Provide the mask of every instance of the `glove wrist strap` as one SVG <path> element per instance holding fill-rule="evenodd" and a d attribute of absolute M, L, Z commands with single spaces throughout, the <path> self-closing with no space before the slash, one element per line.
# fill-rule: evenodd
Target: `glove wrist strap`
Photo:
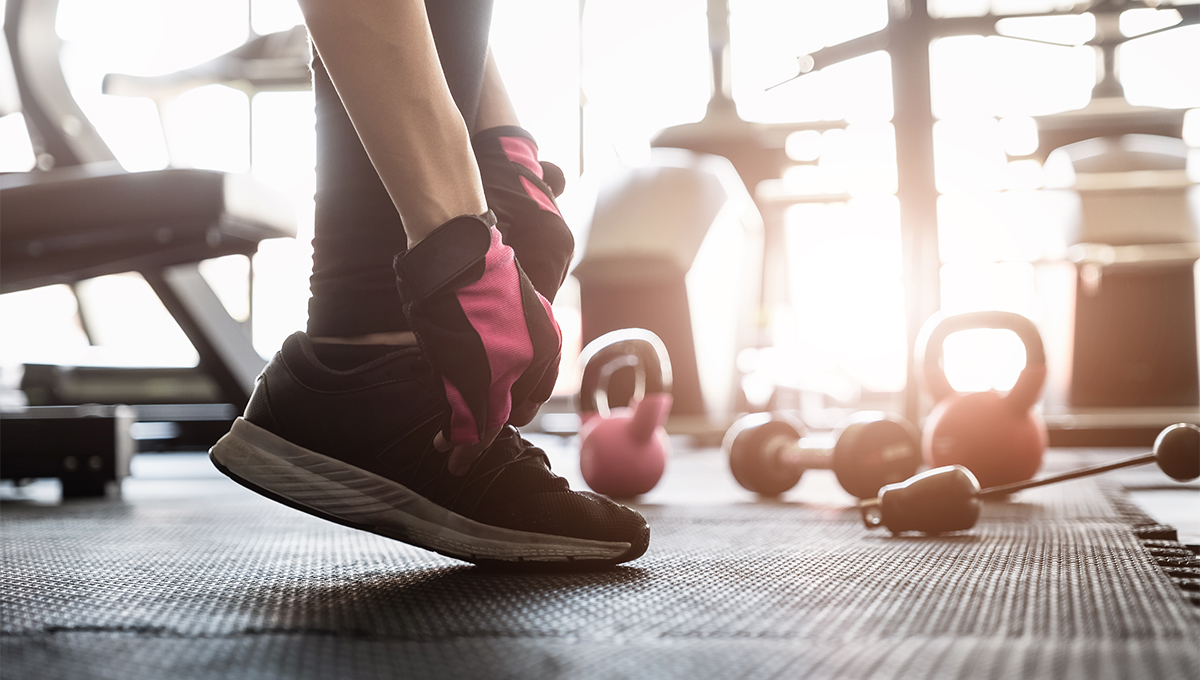
<path fill-rule="evenodd" d="M 419 302 L 446 291 L 453 290 L 478 280 L 484 272 L 484 260 L 491 243 L 491 228 L 497 223 L 494 214 L 489 211 L 481 215 L 464 215 L 456 217 L 443 224 L 405 253 L 395 256 L 393 263 L 400 294 L 404 302 Z"/>

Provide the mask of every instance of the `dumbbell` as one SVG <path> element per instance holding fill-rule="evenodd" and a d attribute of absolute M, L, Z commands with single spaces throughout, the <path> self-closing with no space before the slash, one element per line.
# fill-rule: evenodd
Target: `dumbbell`
<path fill-rule="evenodd" d="M 920 436 L 913 426 L 899 417 L 875 412 L 865 412 L 856 415 L 838 434 L 834 448 L 813 448 L 802 444 L 804 426 L 771 414 L 752 414 L 739 419 L 726 434 L 722 447 L 728 455 L 732 472 L 739 484 L 749 490 L 767 496 L 776 496 L 796 485 L 806 469 L 832 469 L 842 487 L 857 498 L 873 498 L 884 485 L 906 479 L 915 473 L 921 463 Z"/>
<path fill-rule="evenodd" d="M 982 499 L 1008 495 L 1021 490 L 1097 474 L 1116 469 L 1155 462 L 1163 472 L 1175 480 L 1186 482 L 1200 477 L 1200 427 L 1189 424 L 1176 424 L 1165 429 L 1158 436 L 1151 452 L 1116 462 L 1088 467 L 1054 476 L 981 489 L 977 480 L 967 468 L 958 465 L 941 467 L 926 471 L 903 482 L 882 487 L 878 497 L 860 501 L 859 507 L 863 522 L 869 528 L 884 526 L 894 534 L 911 531 L 934 534 L 971 529 L 979 517 Z"/>

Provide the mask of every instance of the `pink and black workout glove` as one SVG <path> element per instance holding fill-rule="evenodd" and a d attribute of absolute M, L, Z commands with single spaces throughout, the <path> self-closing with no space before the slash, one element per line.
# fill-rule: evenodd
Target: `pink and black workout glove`
<path fill-rule="evenodd" d="M 506 424 L 513 409 L 545 402 L 551 395 L 557 375 L 562 339 L 548 301 L 538 293 L 518 264 L 513 249 L 503 242 L 492 212 L 479 216 L 461 216 L 446 222 L 404 254 L 395 257 L 394 267 L 406 317 L 428 359 L 440 376 L 452 416 L 444 434 L 452 445 L 474 444 L 483 439 L 486 432 Z"/>
<path fill-rule="evenodd" d="M 547 299 L 552 301 L 565 278 L 573 255 L 574 240 L 554 200 L 564 189 L 565 181 L 562 171 L 553 164 L 538 160 L 538 147 L 532 136 L 522 128 L 515 126 L 500 126 L 476 133 L 471 140 L 483 183 L 487 205 L 496 216 L 499 230 L 505 243 L 514 249 L 517 259 L 536 290 Z"/>

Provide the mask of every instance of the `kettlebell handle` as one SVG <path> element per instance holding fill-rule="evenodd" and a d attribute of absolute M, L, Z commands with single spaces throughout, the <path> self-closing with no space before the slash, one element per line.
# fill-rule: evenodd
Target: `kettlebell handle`
<path fill-rule="evenodd" d="M 604 418 L 610 415 L 608 387 L 612 375 L 623 368 L 632 368 L 636 371 L 634 399 L 640 400 L 646 393 L 670 393 L 672 385 L 672 375 L 670 361 L 664 343 L 651 331 L 638 328 L 630 328 L 609 332 L 590 342 L 580 354 L 580 361 L 583 366 L 579 404 L 579 413 L 597 413 Z"/>
<path fill-rule="evenodd" d="M 609 382 L 613 373 L 623 368 L 632 367 L 635 371 L 635 385 L 631 403 L 642 400 L 646 393 L 646 370 L 640 358 L 635 354 L 631 354 L 620 357 L 616 357 L 602 365 L 595 388 L 592 392 L 592 399 L 596 406 L 596 412 L 603 418 L 608 418 L 611 414 L 607 391 Z"/>
<path fill-rule="evenodd" d="M 918 354 L 916 358 L 920 373 L 931 396 L 938 403 L 957 394 L 949 382 L 941 364 L 945 339 L 952 334 L 962 331 L 982 328 L 1008 330 L 1014 332 L 1026 347 L 1026 365 L 1006 398 L 1020 411 L 1028 410 L 1036 402 L 1046 378 L 1045 353 L 1041 336 L 1032 321 L 1022 315 L 1001 311 L 980 311 L 952 315 L 934 314 L 923 327 L 916 342 Z"/>

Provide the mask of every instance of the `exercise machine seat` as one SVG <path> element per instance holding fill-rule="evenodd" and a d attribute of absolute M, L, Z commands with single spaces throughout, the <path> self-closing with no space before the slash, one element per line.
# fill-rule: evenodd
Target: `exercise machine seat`
<path fill-rule="evenodd" d="M 199 169 L 178 168 L 128 173 L 115 163 L 97 163 L 37 172 L 0 175 L 0 202 L 3 206 L 3 228 L 0 232 L 0 292 L 4 293 L 130 271 L 147 271 L 232 254 L 253 255 L 262 239 L 295 236 L 295 213 L 282 195 L 268 189 L 251 177 Z"/>

